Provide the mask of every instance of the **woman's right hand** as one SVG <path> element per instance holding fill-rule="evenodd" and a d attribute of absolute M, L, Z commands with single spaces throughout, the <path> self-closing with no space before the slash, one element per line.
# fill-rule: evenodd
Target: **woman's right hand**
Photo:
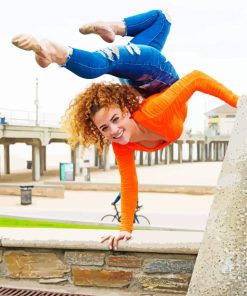
<path fill-rule="evenodd" d="M 126 231 L 119 231 L 118 235 L 114 235 L 108 234 L 110 235 L 105 235 L 102 237 L 101 238 L 101 243 L 108 241 L 108 245 L 109 249 L 113 249 L 116 250 L 118 249 L 118 245 L 120 240 L 127 241 L 131 239 L 132 238 L 132 234 L 130 232 Z"/>

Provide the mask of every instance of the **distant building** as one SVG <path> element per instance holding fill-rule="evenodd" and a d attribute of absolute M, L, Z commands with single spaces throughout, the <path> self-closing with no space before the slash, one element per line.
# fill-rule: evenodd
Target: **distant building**
<path fill-rule="evenodd" d="M 236 115 L 236 108 L 234 108 L 227 104 L 225 104 L 211 110 L 205 114 L 207 117 L 207 134 L 210 136 L 223 135 L 227 135 L 231 134 L 231 133 Z"/>

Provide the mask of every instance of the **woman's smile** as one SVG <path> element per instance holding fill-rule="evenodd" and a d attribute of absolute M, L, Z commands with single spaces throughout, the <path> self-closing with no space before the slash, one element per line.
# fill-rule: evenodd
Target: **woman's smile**
<path fill-rule="evenodd" d="M 123 130 L 119 132 L 118 135 L 113 136 L 112 138 L 114 139 L 118 139 L 122 137 L 124 133 L 124 130 Z"/>

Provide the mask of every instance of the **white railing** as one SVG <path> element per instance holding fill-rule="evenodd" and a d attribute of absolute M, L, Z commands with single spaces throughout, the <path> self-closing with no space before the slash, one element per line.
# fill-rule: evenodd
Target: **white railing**
<path fill-rule="evenodd" d="M 56 114 L 41 112 L 40 111 L 38 121 L 37 123 L 36 113 L 35 111 L 31 111 L 15 109 L 0 108 L 0 111 L 1 117 L 5 117 L 6 123 L 10 124 L 11 125 L 19 125 L 36 126 L 36 125 L 40 126 L 55 127 L 59 127 L 60 125 L 61 120 L 61 116 Z"/>

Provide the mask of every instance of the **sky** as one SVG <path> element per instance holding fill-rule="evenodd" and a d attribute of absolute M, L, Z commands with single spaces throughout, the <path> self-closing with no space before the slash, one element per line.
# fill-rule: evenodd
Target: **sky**
<path fill-rule="evenodd" d="M 172 63 L 181 77 L 196 68 L 212 76 L 240 95 L 247 92 L 247 2 L 243 0 L 144 0 L 140 1 L 126 0 L 121 1 L 113 0 L 92 0 L 88 1 L 78 0 L 44 0 L 40 1 L 32 0 L 7 0 L 1 5 L 0 18 L 1 22 L 0 31 L 1 42 L 0 49 L 2 59 L 1 64 L 0 108 L 17 109 L 35 111 L 36 85 L 36 77 L 39 81 L 38 96 L 40 104 L 40 112 L 54 114 L 54 118 L 62 115 L 73 97 L 93 81 L 80 78 L 68 71 L 54 64 L 45 69 L 40 68 L 35 62 L 33 53 L 20 50 L 11 44 L 11 38 L 15 35 L 21 33 L 29 33 L 39 38 L 47 38 L 74 47 L 93 51 L 109 45 L 95 35 L 81 35 L 78 30 L 79 26 L 85 23 L 96 20 L 116 20 L 153 9 L 160 9 L 170 14 L 172 18 L 172 26 L 163 53 Z M 204 128 L 204 113 L 222 104 L 220 100 L 198 93 L 190 99 L 188 117 L 185 127 L 195 132 Z M 114 44 L 123 44 L 128 41 L 127 38 L 117 37 Z M 113 79 L 108 74 L 99 80 L 106 80 Z"/>

